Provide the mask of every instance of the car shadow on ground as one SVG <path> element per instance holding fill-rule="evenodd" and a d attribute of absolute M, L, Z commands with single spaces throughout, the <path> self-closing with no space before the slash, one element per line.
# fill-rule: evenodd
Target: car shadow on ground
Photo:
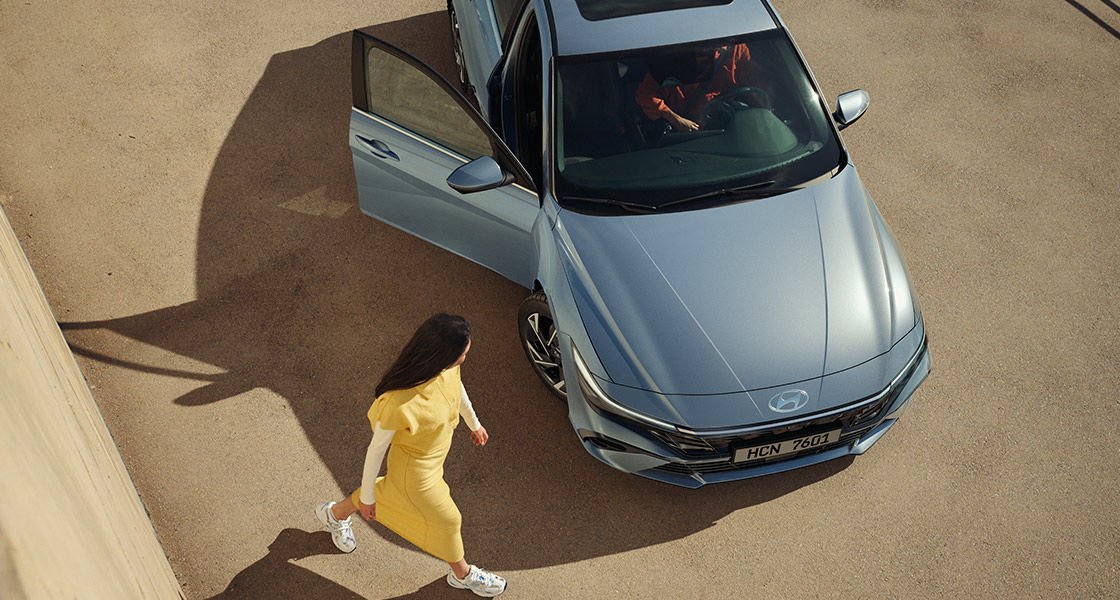
<path fill-rule="evenodd" d="M 493 441 L 484 449 L 471 448 L 463 431 L 447 462 L 446 477 L 464 517 L 464 537 L 470 560 L 499 571 L 545 567 L 618 553 L 683 538 L 706 528 L 732 512 L 776 498 L 834 474 L 852 463 L 849 458 L 764 478 L 687 490 L 620 473 L 594 460 L 581 447 L 566 417 L 566 408 L 538 383 L 520 349 L 514 318 L 526 290 L 485 269 L 360 214 L 347 140 L 351 107 L 349 31 L 306 47 L 274 55 L 220 148 L 204 195 L 198 239 L 195 301 L 114 320 L 62 324 L 76 354 L 128 368 L 197 380 L 199 388 L 171 401 L 186 407 L 223 401 L 259 387 L 285 398 L 312 446 L 344 491 L 357 487 L 370 434 L 365 416 L 376 380 L 420 322 L 437 311 L 468 315 L 474 325 L 472 352 L 463 374 Z M 368 28 L 368 32 L 404 47 L 445 73 L 454 73 L 445 14 L 433 13 Z M 102 352 L 93 330 L 104 330 L 221 368 L 222 375 L 198 374 Z M 281 563 L 284 555 L 326 550 L 329 537 L 285 530 L 275 544 L 282 549 L 242 571 L 234 581 L 264 581 L 261 571 L 281 581 L 306 577 Z M 374 529 L 397 544 L 405 543 L 378 525 Z"/>

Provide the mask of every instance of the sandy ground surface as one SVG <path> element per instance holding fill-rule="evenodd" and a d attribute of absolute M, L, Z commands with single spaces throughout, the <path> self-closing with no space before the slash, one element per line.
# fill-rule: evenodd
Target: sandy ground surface
<path fill-rule="evenodd" d="M 447 463 L 447 479 L 462 510 L 468 559 L 507 575 L 510 597 L 1114 597 L 1120 593 L 1118 293 L 1120 153 L 1120 8 L 1103 0 L 777 2 L 829 98 L 856 87 L 870 91 L 872 108 L 844 135 L 868 188 L 907 255 L 934 352 L 934 371 L 904 419 L 866 455 L 775 476 L 687 491 L 615 472 L 585 455 L 557 402 L 536 382 L 517 345 L 514 316 L 525 291 L 482 268 L 360 215 L 347 144 L 350 30 L 359 27 L 395 42 L 451 72 L 449 33 L 440 2 L 217 3 L 73 2 L 0 1 L 0 202 L 4 204 L 88 380 L 188 597 L 463 598 L 441 581 L 446 568 L 379 526 L 357 525 L 358 552 L 341 556 L 317 525 L 310 508 L 357 486 L 368 432 L 364 417 L 374 381 L 418 322 L 438 310 L 464 313 L 475 323 L 474 347 L 464 373 L 493 441 L 480 450 L 459 439 Z"/>

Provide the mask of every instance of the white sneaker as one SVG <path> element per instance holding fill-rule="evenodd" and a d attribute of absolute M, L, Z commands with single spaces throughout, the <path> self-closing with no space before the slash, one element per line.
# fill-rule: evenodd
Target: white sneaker
<path fill-rule="evenodd" d="M 333 515 L 331 508 L 336 502 L 325 502 L 320 504 L 315 508 L 315 513 L 319 520 L 331 533 L 334 544 L 342 551 L 346 553 L 354 552 L 356 546 L 356 540 L 351 528 L 351 517 L 344 520 L 337 520 Z"/>
<path fill-rule="evenodd" d="M 448 573 L 447 580 L 448 584 L 452 587 L 460 589 L 469 589 L 478 596 L 491 597 L 500 595 L 506 589 L 506 580 L 499 576 L 481 569 L 471 564 L 469 573 L 461 580 L 455 575 L 453 570 Z"/>

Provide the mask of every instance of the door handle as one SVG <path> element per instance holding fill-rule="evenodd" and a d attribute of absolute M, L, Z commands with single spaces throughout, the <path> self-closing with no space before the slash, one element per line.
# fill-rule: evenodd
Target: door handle
<path fill-rule="evenodd" d="M 366 146 L 369 151 L 375 156 L 382 158 L 386 158 L 399 161 L 399 156 L 389 148 L 387 144 L 379 140 L 365 137 L 357 134 L 355 137 Z"/>

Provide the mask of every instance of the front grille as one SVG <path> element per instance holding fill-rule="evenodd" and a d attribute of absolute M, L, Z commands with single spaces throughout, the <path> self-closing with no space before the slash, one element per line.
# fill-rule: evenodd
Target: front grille
<path fill-rule="evenodd" d="M 848 408 L 813 419 L 779 422 L 750 431 L 725 436 L 649 430 L 657 438 L 675 448 L 684 460 L 698 460 L 704 462 L 678 462 L 661 465 L 656 470 L 682 475 L 726 472 L 740 470 L 773 462 L 778 462 L 842 447 L 855 442 L 879 423 L 904 389 L 921 352 L 919 351 L 906 371 L 894 380 L 889 391 L 857 401 Z M 768 444 L 830 431 L 841 428 L 841 438 L 835 443 L 777 457 L 767 457 L 735 463 L 730 460 L 735 448 Z"/>
<path fill-rule="evenodd" d="M 654 469 L 674 474 L 689 475 L 693 473 L 707 474 L 734 471 L 765 464 L 771 462 L 777 462 L 817 453 L 848 445 L 862 436 L 868 428 L 866 427 L 857 431 L 842 434 L 838 442 L 829 445 L 816 447 L 792 454 L 774 458 L 765 458 L 735 463 L 728 460 L 703 463 L 666 463 Z"/>
<path fill-rule="evenodd" d="M 729 457 L 733 448 L 750 445 L 760 445 L 842 428 L 845 433 L 863 429 L 877 420 L 896 397 L 901 386 L 896 386 L 892 393 L 884 394 L 873 402 L 858 401 L 849 409 L 828 414 L 816 419 L 800 420 L 794 422 L 778 423 L 750 432 L 721 436 L 708 436 L 653 430 L 649 432 L 662 441 L 676 448 L 686 457 L 692 458 Z"/>

